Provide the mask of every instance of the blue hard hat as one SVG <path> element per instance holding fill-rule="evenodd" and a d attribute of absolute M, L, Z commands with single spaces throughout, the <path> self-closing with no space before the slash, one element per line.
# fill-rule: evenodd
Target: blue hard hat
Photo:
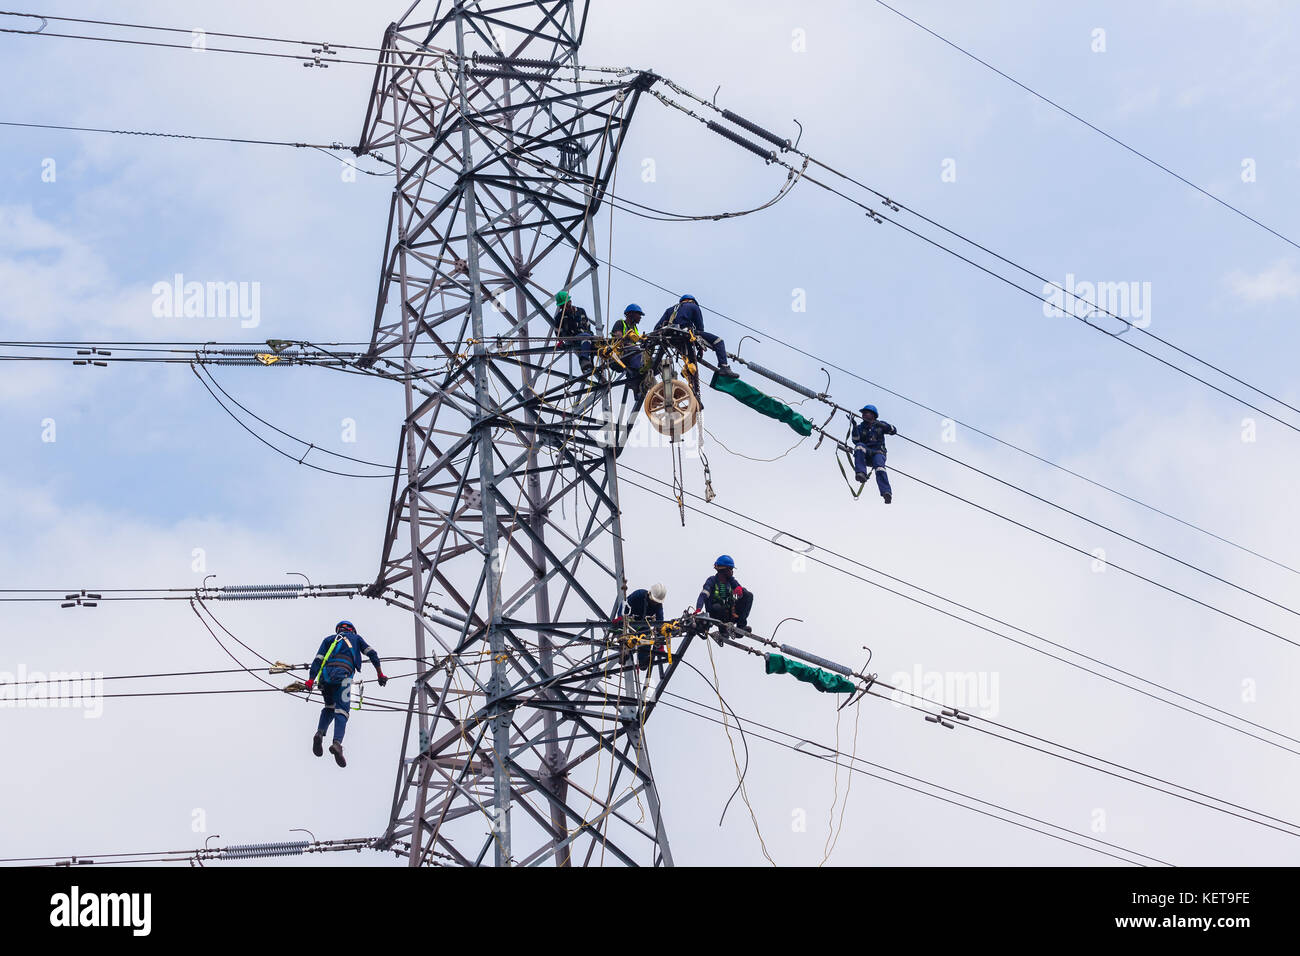
<path fill-rule="evenodd" d="M 734 569 L 736 565 L 733 558 L 729 555 L 724 554 L 719 556 L 715 563 L 715 567 L 725 567 Z"/>
<path fill-rule="evenodd" d="M 878 416 L 879 414 L 876 406 L 872 405 L 865 405 L 860 411 L 864 413 L 869 411 Z"/>
<path fill-rule="evenodd" d="M 633 313 L 644 315 L 643 311 L 639 305 L 632 303 L 627 306 L 624 311 L 625 315 Z"/>
<path fill-rule="evenodd" d="M 694 295 L 690 294 L 681 294 L 679 301 L 684 301 L 688 300 L 697 301 Z"/>
<path fill-rule="evenodd" d="M 345 630 L 355 633 L 356 629 L 352 622 L 346 620 L 342 620 L 336 626 L 336 633 Z"/>

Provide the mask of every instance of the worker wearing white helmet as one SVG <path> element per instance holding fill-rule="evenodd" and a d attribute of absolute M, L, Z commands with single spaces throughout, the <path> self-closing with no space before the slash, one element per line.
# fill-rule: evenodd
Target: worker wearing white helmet
<path fill-rule="evenodd" d="M 627 624 L 634 630 L 645 630 L 657 632 L 659 626 L 664 623 L 664 604 L 667 594 L 666 586 L 657 582 L 648 589 L 639 589 L 628 594 L 625 612 Z M 648 668 L 651 658 L 651 648 L 647 644 L 638 648 L 638 663 L 642 670 Z"/>

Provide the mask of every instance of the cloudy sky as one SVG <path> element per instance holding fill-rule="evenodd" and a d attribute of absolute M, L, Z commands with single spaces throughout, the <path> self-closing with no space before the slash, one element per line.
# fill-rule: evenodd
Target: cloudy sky
<path fill-rule="evenodd" d="M 847 407 L 872 402 L 904 433 L 1277 602 L 1252 597 L 897 439 L 890 441 L 890 465 L 1084 549 L 1074 552 L 896 472 L 894 504 L 849 497 L 830 449 L 794 445 L 796 435 L 716 394 L 707 402 L 705 444 L 720 505 L 817 544 L 810 562 L 694 513 L 681 529 L 671 503 L 624 490 L 630 584 L 666 583 L 672 610 L 690 603 L 718 552 L 734 554 L 762 634 L 788 616 L 781 638 L 858 667 L 872 648 L 871 670 L 892 683 L 968 680 L 988 693 L 964 704 L 1010 726 L 1286 822 L 1300 778 L 1296 681 L 1295 522 L 1291 499 L 1300 434 L 1159 364 L 1100 334 L 807 183 L 767 211 L 723 222 L 660 223 L 614 214 L 614 262 L 817 357 L 807 358 L 760 334 L 741 354 L 820 389 L 832 361 L 830 394 Z M 582 62 L 654 69 L 769 128 L 803 134 L 800 148 L 1058 283 L 1136 283 L 1147 328 L 1294 405 L 1298 250 L 1020 89 L 875 3 L 699 2 L 595 2 Z M 315 151 L 0 127 L 0 319 L 5 340 L 186 341 L 365 341 L 370 333 L 391 180 L 345 175 L 339 160 Z M 278 582 L 299 571 L 321 584 L 374 578 L 390 487 L 301 468 L 240 431 L 182 365 L 5 362 L 0 380 L 2 588 L 105 589 Z M 3 857 L 151 850 L 282 840 L 299 826 L 323 839 L 377 835 L 387 824 L 402 718 L 368 711 L 350 721 L 346 772 L 309 754 L 317 707 L 271 693 L 106 699 L 98 720 L 71 709 L 3 712 Z M 1297 12 L 1284 2 L 964 3 L 898 1 L 899 9 L 1288 237 L 1298 216 Z M 736 805 L 717 823 L 736 778 L 724 729 L 666 708 L 648 730 L 677 862 L 758 865 L 775 862 L 811 866 L 826 857 L 828 820 L 843 821 L 830 864 L 1120 864 L 1112 858 L 863 775 L 752 739 L 747 789 L 755 818 Z M 943 730 L 911 711 L 872 699 L 836 718 L 835 701 L 736 654 L 717 654 L 720 689 L 739 714 L 857 755 L 890 780 L 902 773 L 1046 822 L 1082 844 L 1108 843 L 1175 864 L 1297 864 L 1298 838 L 967 729 Z M 370 69 L 0 33 L 0 73 L 15 90 L 0 120 L 321 143 L 357 141 L 370 89 Z M 2 670 L 157 673 L 234 667 L 183 602 L 109 603 L 93 609 L 5 602 Z M 648 99 L 627 138 L 618 191 L 637 202 L 696 215 L 750 208 L 773 196 L 785 175 Z M 391 461 L 403 410 L 398 386 L 318 369 L 225 369 L 213 373 L 247 407 L 311 442 L 368 460 Z M 395 5 L 217 2 L 48 3 L 49 14 L 377 46 Z M 373 601 L 218 604 L 221 623 L 270 659 L 305 661 L 338 617 L 350 617 L 384 656 L 412 654 L 410 619 Z M 887 573 L 1024 629 L 1003 633 L 1080 663 L 1030 633 L 1228 713 L 1251 738 L 875 588 L 835 568 L 884 584 Z M 155 315 L 153 287 L 175 276 L 259 284 L 259 321 Z M 1273 559 L 1265 561 L 942 419 L 962 421 Z M 112 682 L 106 692 L 254 688 L 250 676 Z M 657 313 L 673 298 L 615 270 L 610 296 Z M 631 448 L 622 463 L 662 477 L 671 471 L 663 448 Z M 682 672 L 672 690 L 710 705 L 718 698 L 697 674 Z M 1095 561 L 1105 558 L 1251 623 L 1253 627 Z M 743 331 L 716 313 L 708 319 L 734 350 Z M 697 463 L 688 462 L 688 491 L 704 491 Z M 386 863 L 368 854 L 319 862 Z M 855 375 L 942 412 L 924 411 Z"/>

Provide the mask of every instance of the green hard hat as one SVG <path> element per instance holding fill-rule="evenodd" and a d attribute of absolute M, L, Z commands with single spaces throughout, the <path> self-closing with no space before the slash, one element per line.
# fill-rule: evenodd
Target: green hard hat
<path fill-rule="evenodd" d="M 555 298 L 557 306 L 563 306 L 569 302 L 570 297 L 568 291 L 561 291 L 556 294 Z"/>

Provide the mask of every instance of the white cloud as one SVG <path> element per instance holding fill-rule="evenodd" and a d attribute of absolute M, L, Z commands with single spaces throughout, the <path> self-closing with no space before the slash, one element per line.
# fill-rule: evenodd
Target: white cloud
<path fill-rule="evenodd" d="M 1229 274 L 1228 280 L 1234 292 L 1238 297 L 1251 304 L 1272 302 L 1282 298 L 1295 298 L 1300 292 L 1300 277 L 1290 260 L 1279 260 L 1268 268 L 1256 274 L 1252 274 L 1237 270 Z"/>

